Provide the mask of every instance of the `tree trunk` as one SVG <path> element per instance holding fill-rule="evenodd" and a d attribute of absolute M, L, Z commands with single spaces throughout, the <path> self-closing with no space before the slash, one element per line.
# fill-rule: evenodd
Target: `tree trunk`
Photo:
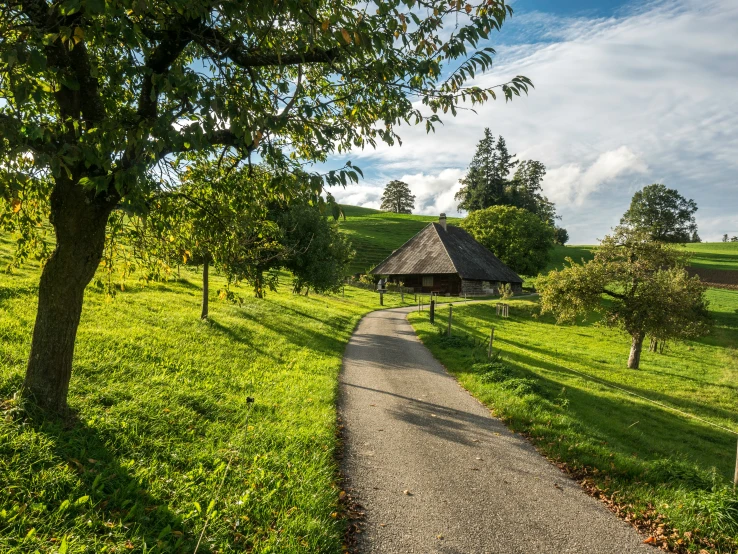
<path fill-rule="evenodd" d="M 643 334 L 637 333 L 632 335 L 632 341 L 629 359 L 628 360 L 628 368 L 633 369 L 638 369 L 639 367 L 640 360 L 643 342 L 644 338 Z"/>
<path fill-rule="evenodd" d="M 201 319 L 207 319 L 208 315 L 209 306 L 208 302 L 209 294 L 209 263 L 207 257 L 203 264 L 203 278 L 202 301 L 202 306 Z"/>
<path fill-rule="evenodd" d="M 39 285 L 38 306 L 27 369 L 23 387 L 41 408 L 48 411 L 61 412 L 65 411 L 71 373 L 75 342 L 82 309 L 84 290 L 95 274 L 103 253 L 107 220 L 116 200 L 96 198 L 87 193 L 71 179 L 56 182 L 51 195 L 51 222 L 54 227 L 56 238 L 56 247 L 43 269 Z"/>

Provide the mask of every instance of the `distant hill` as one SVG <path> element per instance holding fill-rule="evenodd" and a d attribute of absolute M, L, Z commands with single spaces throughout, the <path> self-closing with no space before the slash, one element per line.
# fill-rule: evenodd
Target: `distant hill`
<path fill-rule="evenodd" d="M 438 221 L 438 216 L 431 216 L 398 214 L 353 206 L 341 205 L 347 220 L 340 222 L 340 227 L 349 237 L 356 252 L 356 256 L 349 268 L 349 274 L 366 273 L 412 237 L 430 222 Z M 460 218 L 447 217 L 449 225 L 461 220 Z"/>

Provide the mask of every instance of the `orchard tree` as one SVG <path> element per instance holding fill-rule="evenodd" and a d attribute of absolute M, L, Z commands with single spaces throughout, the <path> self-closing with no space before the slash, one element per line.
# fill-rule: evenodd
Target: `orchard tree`
<path fill-rule="evenodd" d="M 652 184 L 635 193 L 631 201 L 630 206 L 623 216 L 620 223 L 633 228 L 646 231 L 653 240 L 674 243 L 686 243 L 699 240 L 697 233 L 697 227 L 694 215 L 697 210 L 697 205 L 692 199 L 688 200 L 679 194 L 677 190 L 668 188 L 662 184 Z"/>
<path fill-rule="evenodd" d="M 396 180 L 391 180 L 385 187 L 380 208 L 382 210 L 403 214 L 411 214 L 414 207 L 415 196 L 411 192 L 408 184 L 402 181 Z"/>
<path fill-rule="evenodd" d="M 524 209 L 510 206 L 495 206 L 472 212 L 459 224 L 480 243 L 490 250 L 504 263 L 518 273 L 526 275 L 535 275 L 547 265 L 554 242 L 554 229 L 534 214 Z"/>
<path fill-rule="evenodd" d="M 149 200 L 156 193 L 168 167 L 195 156 L 220 156 L 225 150 L 243 158 L 257 154 L 264 163 L 283 169 L 305 162 L 322 162 L 331 154 L 399 140 L 395 130 L 400 123 L 424 124 L 429 132 L 445 113 L 495 98 L 496 87 L 482 88 L 465 83 L 491 66 L 493 49 L 480 47 L 513 11 L 501 0 L 485 0 L 471 4 L 429 0 L 420 6 L 413 0 L 382 2 L 377 7 L 336 0 L 214 3 L 208 1 L 136 0 L 1 0 L 0 7 L 0 205 L 4 227 L 20 233 L 31 243 L 46 217 L 54 229 L 54 247 L 41 273 L 37 314 L 23 389 L 47 410 L 64 411 L 84 290 L 95 274 L 102 256 L 108 218 L 117 206 L 139 214 L 156 208 Z M 523 76 L 498 86 L 507 100 L 528 90 L 530 81 Z M 328 185 L 358 181 L 357 170 L 348 167 L 327 174 Z M 458 15 L 461 25 L 448 31 L 444 26 Z"/>
<path fill-rule="evenodd" d="M 568 266 L 561 270 L 554 270 L 538 281 L 537 286 L 540 292 L 542 313 L 552 312 L 559 322 L 575 322 L 578 315 L 584 317 L 593 311 L 600 313 L 604 324 L 621 329 L 631 337 L 631 348 L 627 367 L 638 370 L 644 338 L 649 335 L 656 340 L 681 340 L 702 335 L 709 330 L 710 321 L 705 296 L 705 287 L 697 277 L 690 278 L 684 267 L 687 259 L 669 244 L 653 241 L 647 232 L 634 230 L 626 227 L 619 227 L 602 241 L 592 261 L 580 264 L 567 257 Z"/>
<path fill-rule="evenodd" d="M 318 293 L 336 292 L 342 284 L 346 268 L 354 253 L 349 242 L 344 233 L 340 232 L 337 223 L 329 221 L 322 213 L 319 206 L 303 202 L 294 204 L 278 218 L 279 226 L 282 230 L 282 246 L 286 252 L 282 266 L 293 274 L 293 293 L 298 294 L 303 292 L 306 296 L 311 289 Z"/>
<path fill-rule="evenodd" d="M 565 228 L 559 227 L 555 227 L 554 231 L 555 233 L 555 243 L 562 246 L 566 244 L 569 240 L 569 236 L 568 232 Z"/>
<path fill-rule="evenodd" d="M 141 261 L 149 277 L 160 278 L 163 271 L 171 275 L 171 267 L 180 264 L 195 264 L 202 267 L 202 304 L 201 319 L 207 319 L 209 310 L 209 270 L 212 265 L 226 278 L 227 288 L 221 293 L 233 299 L 230 285 L 242 281 L 253 282 L 255 266 L 286 256 L 286 251 L 279 241 L 281 234 L 277 223 L 269 220 L 267 198 L 271 189 L 280 188 L 287 195 L 302 188 L 293 174 L 279 176 L 261 166 L 237 167 L 238 159 L 226 158 L 218 161 L 203 160 L 187 166 L 181 177 L 181 184 L 172 190 L 162 191 L 150 199 L 157 208 L 142 216 L 130 217 L 126 242 L 133 245 L 136 258 Z"/>

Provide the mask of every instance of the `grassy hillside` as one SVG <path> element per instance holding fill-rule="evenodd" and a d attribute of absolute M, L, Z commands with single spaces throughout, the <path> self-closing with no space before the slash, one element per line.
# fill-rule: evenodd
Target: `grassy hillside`
<path fill-rule="evenodd" d="M 714 270 L 738 270 L 738 243 L 720 243 L 692 243 L 684 245 L 677 245 L 677 248 L 690 254 L 689 265 L 696 268 L 702 268 Z M 579 263 L 582 258 L 586 261 L 592 259 L 596 246 L 586 245 L 568 245 L 564 246 L 556 246 L 552 253 L 552 258 L 546 271 L 563 267 L 565 258 L 570 257 Z"/>
<path fill-rule="evenodd" d="M 699 243 L 689 244 L 679 247 L 691 253 L 690 264 L 692 267 L 709 269 L 724 270 L 738 270 L 738 242 L 728 242 L 726 243 L 719 242 L 715 243 Z"/>
<path fill-rule="evenodd" d="M 616 500 L 629 518 L 652 523 L 655 537 L 677 548 L 697 537 L 691 548 L 695 553 L 704 547 L 716 552 L 738 552 L 738 497 L 729 485 L 735 468 L 738 420 L 738 291 L 709 289 L 708 296 L 716 325 L 712 335 L 684 344 L 672 344 L 664 355 L 644 351 L 640 370 L 625 369 L 630 342 L 625 334 L 588 323 L 575 326 L 556 326 L 550 316 L 536 317 L 537 304 L 523 300 L 510 301 L 510 319 L 497 318 L 493 305 L 459 305 L 453 311 L 453 322 L 458 338 L 444 339 L 437 330 L 445 328 L 448 310 L 439 309 L 435 329 L 423 313 L 410 313 L 410 319 L 423 341 L 468 390 L 486 404 L 515 430 L 526 433 L 541 451 L 554 460 L 566 463 L 571 471 Z M 486 351 L 463 338 L 488 339 L 491 325 L 495 326 L 495 344 L 508 368 L 507 372 L 473 364 L 486 359 Z M 671 528 L 680 530 L 673 536 L 658 535 L 659 522 Z M 662 403 L 658 406 L 619 390 L 615 386 Z M 681 415 L 664 406 L 694 414 L 710 424 Z M 734 431 L 728 432 L 709 423 Z"/>
<path fill-rule="evenodd" d="M 34 320 L 39 267 L 30 265 L 13 275 L 0 275 L 0 552 L 193 552 L 202 533 L 199 552 L 341 552 L 343 529 L 336 478 L 335 387 L 345 344 L 361 315 L 378 307 L 376 293 L 346 287 L 346 296 L 292 296 L 287 281 L 263 300 L 252 299 L 247 289 L 243 308 L 217 300 L 218 277 L 212 286 L 211 320 L 199 322 L 199 275 L 185 270 L 180 281 L 142 287 L 135 283 L 112 299 L 92 288 L 87 291 L 77 345 L 69 400 L 74 416 L 68 420 L 47 422 L 12 398 L 22 380 Z M 7 237 L 0 237 L 0 266 L 5 267 L 10 252 Z M 399 305 L 398 296 L 386 295 L 385 305 Z"/>
<path fill-rule="evenodd" d="M 342 206 L 347 219 L 339 224 L 349 237 L 356 252 L 356 256 L 349 269 L 349 273 L 365 273 L 383 260 L 418 232 L 430 222 L 438 221 L 438 216 L 428 216 L 397 214 L 352 206 Z M 449 224 L 459 220 L 459 218 L 448 218 Z"/>

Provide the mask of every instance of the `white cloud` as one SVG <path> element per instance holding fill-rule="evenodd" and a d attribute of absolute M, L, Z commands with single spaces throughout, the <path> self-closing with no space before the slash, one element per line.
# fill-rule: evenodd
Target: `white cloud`
<path fill-rule="evenodd" d="M 617 149 L 602 153 L 591 165 L 586 168 L 576 162 L 563 165 L 548 171 L 544 184 L 544 191 L 549 198 L 557 204 L 582 206 L 590 195 L 623 175 L 647 172 L 647 166 L 641 159 L 626 146 L 622 146 Z"/>
<path fill-rule="evenodd" d="M 738 64 L 738 2 L 727 0 L 707 2 L 683 1 L 653 4 L 623 17 L 592 20 L 555 18 L 542 13 L 521 17 L 520 26 L 535 18 L 538 38 L 544 35 L 548 42 L 501 48 L 496 70 L 479 78 L 480 84 L 495 85 L 519 73 L 531 77 L 536 87 L 528 97 L 517 98 L 511 103 L 497 101 L 439 124 L 436 133 L 428 135 L 418 127 L 402 129 L 403 146 L 358 152 L 353 157 L 371 180 L 360 186 L 371 203 L 378 197 L 368 190 L 378 189 L 391 178 L 403 178 L 411 184 L 425 212 L 453 211 L 456 182 L 468 164 L 485 126 L 506 138 L 508 147 L 522 159 L 540 159 L 549 169 L 543 187 L 556 203 L 574 243 L 591 242 L 603 236 L 619 219 L 637 188 L 660 181 L 699 203 L 697 218 L 702 239 L 719 240 L 723 232 L 738 234 Z"/>

